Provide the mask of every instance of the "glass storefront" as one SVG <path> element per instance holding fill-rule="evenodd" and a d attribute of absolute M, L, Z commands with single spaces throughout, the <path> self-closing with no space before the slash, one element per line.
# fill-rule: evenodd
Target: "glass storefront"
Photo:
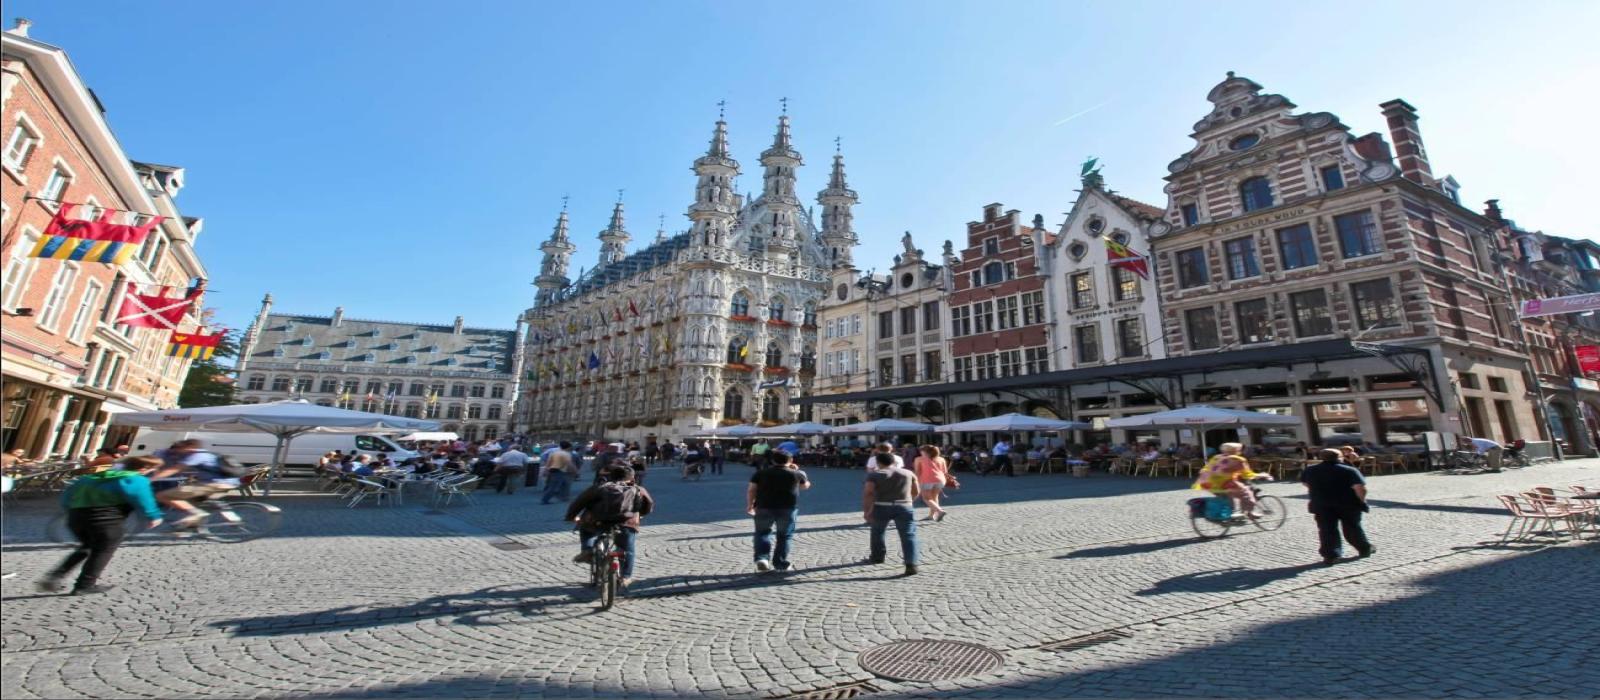
<path fill-rule="evenodd" d="M 1309 404 L 1310 414 L 1314 441 L 1318 444 L 1328 446 L 1351 444 L 1358 444 L 1364 441 L 1354 403 L 1348 402 L 1323 403 Z"/>
<path fill-rule="evenodd" d="M 1377 430 L 1376 443 L 1398 447 L 1407 447 L 1425 445 L 1424 433 L 1432 431 L 1433 427 L 1427 402 L 1422 398 L 1408 398 L 1404 399 L 1384 399 L 1371 401 Z"/>

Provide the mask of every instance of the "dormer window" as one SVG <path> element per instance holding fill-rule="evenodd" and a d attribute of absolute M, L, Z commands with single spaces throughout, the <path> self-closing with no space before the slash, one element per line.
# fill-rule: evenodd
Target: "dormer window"
<path fill-rule="evenodd" d="M 1258 144 L 1260 140 L 1259 135 L 1252 133 L 1238 136 L 1229 142 L 1229 149 L 1236 151 L 1246 150 Z"/>

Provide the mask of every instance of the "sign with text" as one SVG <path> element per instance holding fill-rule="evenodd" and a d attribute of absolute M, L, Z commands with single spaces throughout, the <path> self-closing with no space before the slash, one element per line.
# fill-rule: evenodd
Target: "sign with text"
<path fill-rule="evenodd" d="M 1600 373 L 1600 345 L 1579 345 L 1574 348 L 1580 371 L 1584 375 Z"/>
<path fill-rule="evenodd" d="M 1520 310 L 1521 317 L 1525 318 L 1568 313 L 1573 313 L 1600 310 L 1600 293 L 1583 294 L 1543 299 L 1535 299 L 1522 302 Z"/>

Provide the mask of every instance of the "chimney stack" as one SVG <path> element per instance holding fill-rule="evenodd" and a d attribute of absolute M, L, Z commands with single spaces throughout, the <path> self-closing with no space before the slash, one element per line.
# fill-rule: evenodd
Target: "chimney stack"
<path fill-rule="evenodd" d="M 1430 165 L 1417 124 L 1418 120 L 1416 109 L 1401 99 L 1395 99 L 1379 105 L 1387 122 L 1398 160 L 1401 176 L 1428 187 L 1435 187 Z"/>
<path fill-rule="evenodd" d="M 462 335 L 464 324 L 464 320 L 462 316 L 458 316 L 454 318 L 453 330 L 453 334 L 458 335 Z"/>
<path fill-rule="evenodd" d="M 1502 211 L 1498 203 L 1498 199 L 1490 199 L 1485 202 L 1484 216 L 1489 219 L 1498 223 L 1506 223 Z"/>
<path fill-rule="evenodd" d="M 13 28 L 7 31 L 15 36 L 28 37 L 29 30 L 32 24 L 31 20 L 19 17 L 15 19 L 15 24 Z"/>
<path fill-rule="evenodd" d="M 342 306 L 335 308 L 331 322 L 332 327 L 341 327 L 344 314 L 344 310 Z"/>
<path fill-rule="evenodd" d="M 991 222 L 999 218 L 1003 205 L 999 203 L 992 203 L 984 206 L 984 222 Z"/>

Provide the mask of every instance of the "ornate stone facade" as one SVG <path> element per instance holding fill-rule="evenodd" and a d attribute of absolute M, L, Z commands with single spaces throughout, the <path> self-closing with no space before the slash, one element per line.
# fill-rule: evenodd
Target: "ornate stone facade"
<path fill-rule="evenodd" d="M 524 314 L 527 330 L 524 392 L 518 426 L 535 434 L 633 439 L 652 434 L 674 439 L 729 423 L 781 423 L 810 417 L 790 409 L 790 400 L 810 391 L 815 370 L 817 310 L 835 264 L 848 264 L 856 240 L 850 214 L 857 198 L 846 182 L 842 156 L 835 155 L 829 186 L 817 196 L 823 209 L 820 228 L 795 194 L 795 173 L 803 159 L 791 144 L 789 118 L 781 116 L 772 146 L 762 153 L 763 191 L 753 199 L 734 193 L 739 164 L 730 156 L 726 122 L 718 120 L 708 151 L 693 164 L 698 179 L 687 231 L 670 237 L 661 232 L 651 246 L 625 255 L 626 235 L 620 203 L 602 234 L 603 254 L 599 266 L 571 281 L 566 276 L 572 250 L 567 212 L 563 211 L 544 250 L 535 305 Z"/>

